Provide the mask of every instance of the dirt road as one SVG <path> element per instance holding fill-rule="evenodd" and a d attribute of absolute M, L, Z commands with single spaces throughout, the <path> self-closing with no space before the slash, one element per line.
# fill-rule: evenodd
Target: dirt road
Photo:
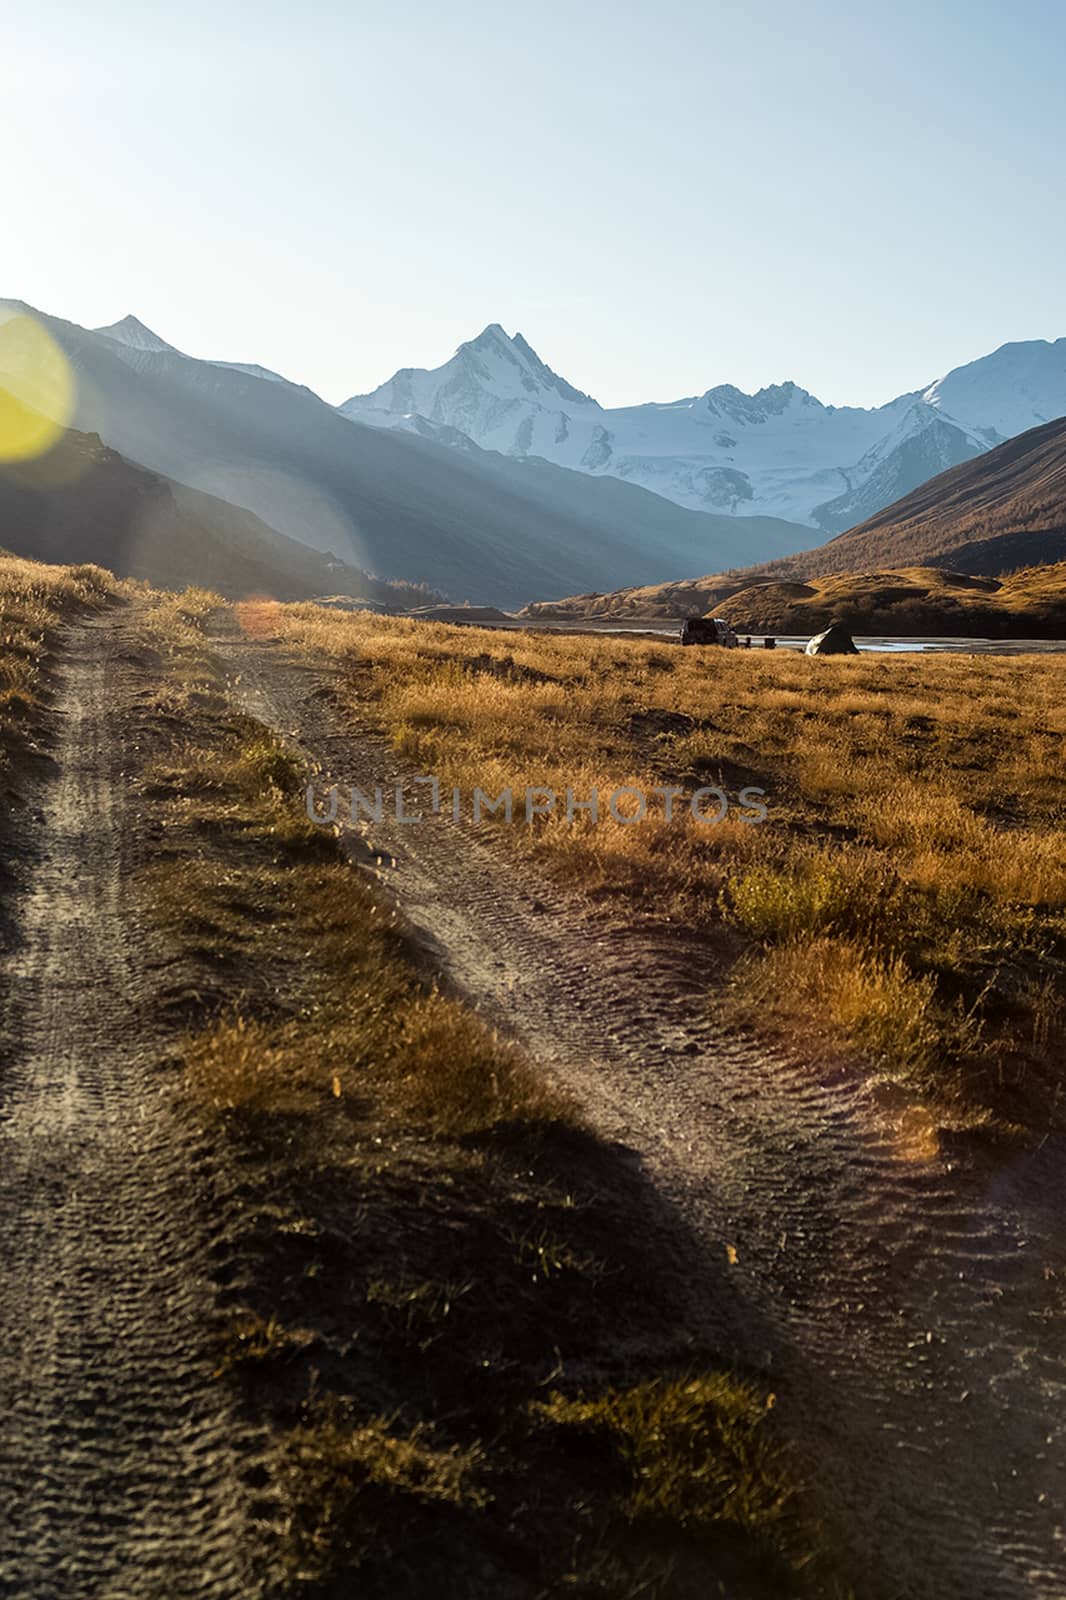
<path fill-rule="evenodd" d="M 824 1499 L 837 1507 L 861 1555 L 861 1600 L 1006 1600 L 1066 1594 L 1062 1522 L 1066 1490 L 1066 1245 L 1062 1232 L 1066 1163 L 1060 1142 L 996 1164 L 939 1153 L 917 1108 L 888 1106 L 855 1077 L 822 1075 L 715 1031 L 704 1014 L 705 956 L 699 945 L 650 923 L 623 924 L 521 868 L 494 835 L 440 818 L 416 827 L 385 823 L 349 840 L 353 860 L 388 884 L 456 984 L 577 1091 L 601 1130 L 637 1149 L 662 1192 L 698 1235 L 717 1282 L 726 1259 L 736 1288 L 729 1305 L 707 1303 L 708 1339 L 769 1371 L 786 1431 L 799 1440 Z M 168 953 L 138 917 L 133 880 L 152 843 L 132 782 L 152 679 L 139 648 L 136 608 L 122 608 L 72 631 L 55 707 L 54 764 L 24 837 L 13 941 L 0 960 L 0 1590 L 19 1599 L 249 1596 L 261 1588 L 244 1566 L 255 1447 L 215 1378 L 213 1267 L 221 1223 L 210 1156 L 176 1112 L 165 1058 L 174 1038 L 159 996 L 171 978 Z M 370 726 L 355 735 L 324 692 L 329 683 L 265 643 L 233 640 L 225 648 L 248 709 L 298 741 L 321 778 L 365 787 L 409 777 Z"/>
<path fill-rule="evenodd" d="M 715 1336 L 732 1329 L 741 1358 L 767 1364 L 787 1431 L 803 1445 L 814 1481 L 840 1513 L 861 1555 L 863 1600 L 1013 1600 L 1066 1594 L 1062 1520 L 1066 1503 L 1066 1231 L 1066 1154 L 1061 1140 L 996 1164 L 940 1152 L 920 1108 L 887 1103 L 854 1075 L 824 1075 L 715 1030 L 704 1013 L 705 957 L 698 945 L 651 925 L 620 923 L 543 882 L 486 831 L 442 817 L 416 826 L 385 822 L 349 839 L 352 859 L 387 882 L 458 987 L 577 1091 L 601 1130 L 636 1148 L 661 1189 L 699 1233 L 711 1260 L 735 1259 L 736 1305 L 722 1309 Z M 233 640 L 226 650 L 246 708 L 295 742 L 319 771 L 317 784 L 373 786 L 411 778 L 369 724 L 355 736 L 329 699 L 328 682 L 264 641 Z"/>
<path fill-rule="evenodd" d="M 209 1274 L 210 1185 L 205 1154 L 172 1112 L 173 1088 L 158 1065 L 166 1045 L 153 1003 L 165 957 L 140 925 L 130 879 L 146 849 L 127 782 L 135 760 L 137 697 L 147 691 L 136 653 L 136 609 L 124 608 L 72 630 L 54 708 L 54 769 L 41 785 L 34 818 L 23 817 L 22 892 L 14 907 L 15 937 L 0 966 L 3 1024 L 0 1033 L 0 1593 L 21 1600 L 235 1596 L 249 1593 L 237 1554 L 247 1499 L 238 1472 L 241 1432 L 212 1373 L 213 1302 Z"/>

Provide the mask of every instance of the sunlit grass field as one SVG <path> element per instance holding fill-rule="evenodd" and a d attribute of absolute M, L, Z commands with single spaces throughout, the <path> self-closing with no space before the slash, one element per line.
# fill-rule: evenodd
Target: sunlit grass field
<path fill-rule="evenodd" d="M 745 821 L 737 805 L 714 827 L 696 822 L 683 801 L 668 822 L 660 802 L 638 824 L 557 811 L 503 831 L 508 847 L 526 851 L 596 895 L 688 923 L 708 934 L 708 984 L 712 1003 L 733 1020 L 811 1049 L 851 1052 L 969 1119 L 1039 1125 L 1062 1122 L 1062 1046 L 1066 976 L 1066 792 L 1063 757 L 1066 722 L 1066 661 L 1052 656 L 808 658 L 794 653 L 687 650 L 640 640 L 497 632 L 296 607 L 280 609 L 273 626 L 291 646 L 340 675 L 354 715 L 373 715 L 417 770 L 490 793 L 539 785 L 587 799 L 592 789 L 720 786 L 734 798 L 749 785 L 765 790 L 766 822 Z"/>

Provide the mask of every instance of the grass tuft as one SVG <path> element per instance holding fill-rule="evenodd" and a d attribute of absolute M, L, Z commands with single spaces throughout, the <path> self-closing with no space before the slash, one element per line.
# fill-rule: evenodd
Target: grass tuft
<path fill-rule="evenodd" d="M 760 1538 L 788 1524 L 796 1488 L 782 1479 L 779 1447 L 766 1423 L 774 1398 L 730 1376 L 714 1374 L 648 1382 L 626 1389 L 570 1397 L 558 1391 L 533 1408 L 543 1425 L 597 1438 L 607 1451 L 617 1452 L 629 1477 L 622 1503 L 623 1514 L 630 1519 L 646 1518 L 703 1533 L 726 1525 Z"/>

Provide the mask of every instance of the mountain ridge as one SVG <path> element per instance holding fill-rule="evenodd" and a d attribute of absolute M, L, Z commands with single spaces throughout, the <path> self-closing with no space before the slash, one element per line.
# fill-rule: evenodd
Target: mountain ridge
<path fill-rule="evenodd" d="M 821 546 L 772 562 L 662 584 L 571 596 L 564 601 L 528 606 L 525 613 L 532 617 L 555 614 L 568 617 L 686 615 L 716 608 L 743 591 L 805 585 L 840 574 L 873 574 L 934 567 L 966 578 L 996 580 L 1018 570 L 1066 564 L 1066 417 L 1007 440 L 988 453 L 946 471 L 877 515 Z"/>
<path fill-rule="evenodd" d="M 24 306 L 0 303 L 37 321 L 64 352 L 77 381 L 73 427 L 96 434 L 134 462 L 255 513 L 272 528 L 378 576 L 425 584 L 450 598 L 513 607 L 538 594 L 561 594 L 599 582 L 653 581 L 671 572 L 785 554 L 806 542 L 803 528 L 772 517 L 745 522 L 677 507 L 637 486 L 592 477 L 535 458 L 512 460 L 436 429 L 381 430 L 351 422 L 308 389 L 166 350 L 144 349 Z"/>
<path fill-rule="evenodd" d="M 129 460 L 103 443 L 97 434 L 66 430 L 46 458 L 0 468 L 0 546 L 11 554 L 51 563 L 92 562 L 122 576 L 142 579 L 163 588 L 208 587 L 231 599 L 266 597 L 279 600 L 304 600 L 341 589 L 377 604 L 397 606 L 425 601 L 412 585 L 405 590 L 378 581 L 327 553 L 323 554 L 276 531 L 250 512 L 181 484 Z"/>
<path fill-rule="evenodd" d="M 457 430 L 484 447 L 520 458 L 535 455 L 589 474 L 636 482 L 681 505 L 731 516 L 775 515 L 828 534 L 844 531 L 941 471 L 969 460 L 1029 427 L 1066 413 L 1066 339 L 1013 342 L 874 408 L 827 405 L 793 380 L 767 385 L 750 395 L 726 382 L 675 401 L 606 408 L 552 371 L 519 333 L 512 339 L 494 322 L 437 369 L 405 368 L 370 393 L 352 396 L 337 409 L 348 418 L 384 428 Z"/>
<path fill-rule="evenodd" d="M 763 570 L 816 577 L 868 567 L 876 555 L 881 565 L 922 557 L 973 575 L 994 577 L 1019 567 L 1066 561 L 1066 418 L 1059 418 L 1004 441 L 988 453 L 950 469 L 819 548 L 764 565 Z"/>

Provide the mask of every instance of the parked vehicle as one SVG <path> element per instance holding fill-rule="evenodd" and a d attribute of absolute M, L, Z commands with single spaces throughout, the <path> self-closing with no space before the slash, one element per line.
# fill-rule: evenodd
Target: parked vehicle
<path fill-rule="evenodd" d="M 738 636 L 728 622 L 721 618 L 691 617 L 683 622 L 680 632 L 680 641 L 682 645 L 717 645 L 727 648 L 737 648 L 739 644 Z"/>

